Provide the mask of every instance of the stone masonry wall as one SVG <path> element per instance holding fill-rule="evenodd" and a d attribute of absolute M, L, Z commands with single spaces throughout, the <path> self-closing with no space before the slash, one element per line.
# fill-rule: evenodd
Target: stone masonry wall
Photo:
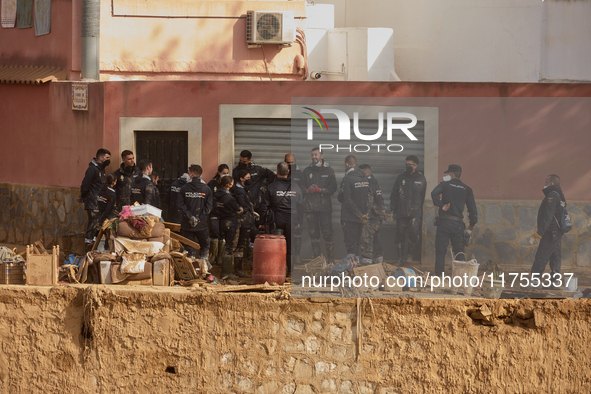
<path fill-rule="evenodd" d="M 42 239 L 44 245 L 48 246 L 53 242 L 57 242 L 59 237 L 68 234 L 78 234 L 83 232 L 86 219 L 86 215 L 82 204 L 78 203 L 79 189 L 75 189 L 40 186 L 9 184 L 0 184 L 0 242 L 25 245 Z"/>
<path fill-rule="evenodd" d="M 478 216 L 478 222 L 474 231 L 472 244 L 466 249 L 468 257 L 473 254 L 479 262 L 483 263 L 490 259 L 500 264 L 521 264 L 525 266 L 531 266 L 539 241 L 530 246 L 530 237 L 537 229 L 537 213 L 541 201 L 477 200 Z M 562 237 L 562 262 L 563 266 L 573 265 L 587 267 L 591 267 L 591 202 L 573 202 L 567 201 L 567 209 L 573 221 L 573 229 Z M 434 262 L 435 256 L 435 240 L 436 228 L 433 223 L 437 211 L 430 202 L 426 207 L 423 229 L 424 245 L 423 261 Z M 445 261 L 451 261 L 451 257 L 448 252 Z M 467 212 L 465 222 L 467 223 Z"/>
<path fill-rule="evenodd" d="M 111 392 L 154 393 L 404 393 L 477 393 L 488 392 L 511 393 L 586 393 L 591 392 L 591 360 L 589 354 L 591 307 L 589 300 L 566 300 L 392 299 L 388 300 L 324 299 L 290 299 L 288 294 L 222 294 L 200 289 L 70 285 L 51 287 L 0 286 L 0 392 L 84 393 Z M 474 315 L 484 303 L 491 311 L 491 321 L 485 325 Z"/>

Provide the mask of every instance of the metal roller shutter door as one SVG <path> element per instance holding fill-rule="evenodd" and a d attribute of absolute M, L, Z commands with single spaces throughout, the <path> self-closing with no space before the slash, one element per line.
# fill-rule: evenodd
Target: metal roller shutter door
<path fill-rule="evenodd" d="M 334 134 L 315 132 L 313 141 L 308 141 L 301 137 L 307 130 L 307 119 L 235 119 L 235 160 L 238 161 L 240 151 L 247 149 L 253 153 L 253 161 L 275 171 L 277 163 L 283 160 L 286 153 L 294 153 L 301 171 L 310 164 L 310 152 L 313 147 L 322 144 L 336 144 Z M 415 155 L 420 159 L 419 170 L 423 172 L 424 154 L 424 122 L 419 121 L 412 131 L 419 141 L 411 141 L 401 132 L 394 132 L 391 141 L 387 141 L 385 132 L 379 140 L 367 142 L 369 144 L 401 144 L 405 149 L 399 153 L 384 152 L 383 147 L 378 154 L 375 149 L 367 153 L 344 150 L 328 150 L 324 152 L 324 159 L 334 169 L 339 186 L 344 174 L 344 158 L 351 153 L 356 156 L 358 164 L 369 164 L 383 191 L 385 201 L 388 208 L 390 203 L 390 194 L 396 177 L 404 171 L 406 155 Z M 346 255 L 340 223 L 340 204 L 334 194 L 333 199 L 333 225 L 335 245 L 335 258 L 340 258 Z M 380 236 L 386 259 L 390 260 L 395 258 L 393 239 L 396 227 L 394 222 L 383 224 Z M 377 119 L 364 120 L 360 119 L 359 124 L 360 131 L 365 134 L 374 134 L 378 127 Z M 302 258 L 309 258 L 309 239 L 305 228 L 302 252 Z M 326 119 L 328 128 L 332 130 L 338 130 L 338 121 L 334 119 Z M 351 142 L 340 141 L 341 147 L 365 142 L 352 140 Z M 292 131 L 299 135 L 292 139 Z M 436 185 L 427 185 L 430 189 Z"/>

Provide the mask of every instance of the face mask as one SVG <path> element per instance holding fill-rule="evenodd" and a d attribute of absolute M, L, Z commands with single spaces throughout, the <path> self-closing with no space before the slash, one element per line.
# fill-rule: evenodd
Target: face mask
<path fill-rule="evenodd" d="M 321 167 L 322 165 L 322 161 L 320 160 L 319 159 L 318 163 L 314 164 L 318 167 Z"/>
<path fill-rule="evenodd" d="M 292 165 L 288 164 L 288 168 L 291 173 L 292 170 Z"/>
<path fill-rule="evenodd" d="M 406 165 L 405 170 L 405 171 L 407 174 L 411 174 L 413 170 L 413 169 L 410 165 Z"/>
<path fill-rule="evenodd" d="M 450 175 L 445 175 L 443 178 L 444 181 L 448 182 L 452 179 Z"/>
<path fill-rule="evenodd" d="M 104 168 L 108 167 L 109 166 L 111 162 L 110 160 L 107 160 L 102 163 L 102 164 Z"/>
<path fill-rule="evenodd" d="M 245 180 L 243 184 L 248 187 L 249 186 L 253 183 L 252 182 L 249 178 L 248 180 Z"/>
<path fill-rule="evenodd" d="M 238 164 L 238 168 L 241 169 L 245 169 L 247 168 L 247 164 L 242 162 L 239 162 Z"/>

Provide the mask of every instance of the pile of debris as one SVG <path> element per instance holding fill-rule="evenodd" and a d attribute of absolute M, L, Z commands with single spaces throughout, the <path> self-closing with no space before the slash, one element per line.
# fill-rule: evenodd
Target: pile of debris
<path fill-rule="evenodd" d="M 209 273 L 209 266 L 205 260 L 189 258 L 183 248 L 183 244 L 199 249 L 198 244 L 178 234 L 181 225 L 161 221 L 160 217 L 150 213 L 134 214 L 130 207 L 125 207 L 119 217 L 105 221 L 100 228 L 94 244 L 84 244 L 84 235 L 67 235 L 61 238 L 62 255 L 58 244 L 49 253 L 39 240 L 18 253 L 5 247 L 0 248 L 0 284 L 54 285 L 58 283 L 121 285 L 139 285 L 170 286 L 178 282 L 191 281 L 215 282 L 215 278 Z"/>

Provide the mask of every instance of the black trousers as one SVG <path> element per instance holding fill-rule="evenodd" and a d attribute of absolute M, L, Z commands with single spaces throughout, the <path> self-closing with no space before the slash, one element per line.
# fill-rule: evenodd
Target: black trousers
<path fill-rule="evenodd" d="M 284 235 L 286 240 L 287 252 L 287 256 L 286 260 L 289 265 L 291 263 L 292 247 L 292 232 L 293 230 L 291 220 L 291 215 L 282 215 L 275 213 L 274 217 L 275 219 L 275 228 L 283 230 Z"/>
<path fill-rule="evenodd" d="M 344 241 L 346 249 L 348 254 L 353 254 L 356 256 L 361 256 L 360 245 L 360 241 L 362 229 L 362 223 L 346 221 L 347 222 L 342 222 L 342 227 L 344 235 Z"/>
<path fill-rule="evenodd" d="M 332 224 L 332 212 L 315 212 L 313 213 L 306 213 L 306 217 L 308 222 L 309 232 L 310 238 L 312 243 L 320 243 L 321 234 L 326 243 L 332 243 L 334 238 Z"/>
<path fill-rule="evenodd" d="M 87 217 L 87 221 L 85 231 L 85 238 L 89 239 L 93 239 L 98 233 L 98 229 L 97 229 L 99 217 L 99 209 L 86 209 Z"/>
<path fill-rule="evenodd" d="M 535 273 L 542 274 L 544 271 L 549 261 L 550 265 L 550 268 L 553 273 L 561 273 L 561 249 L 562 233 L 557 230 L 553 231 L 546 231 L 543 235 L 536 253 L 533 264 L 532 263 L 531 273 Z"/>
<path fill-rule="evenodd" d="M 209 230 L 209 234 L 211 239 L 218 239 L 220 238 L 221 228 L 221 219 L 217 216 L 211 216 L 208 218 Z"/>
<path fill-rule="evenodd" d="M 237 236 L 239 224 L 237 219 L 233 217 L 221 219 L 221 233 L 219 237 L 220 240 L 226 240 L 225 248 L 225 252 L 230 255 L 233 254 L 236 248 L 238 240 Z"/>
<path fill-rule="evenodd" d="M 192 241 L 197 242 L 200 246 L 200 258 L 204 259 L 208 257 L 210 240 L 209 236 L 209 232 L 207 228 L 205 228 L 194 231 L 185 230 L 181 229 L 181 235 L 186 238 Z M 189 255 L 196 256 L 196 251 L 194 248 L 187 245 L 183 246 L 189 251 Z"/>
<path fill-rule="evenodd" d="M 465 224 L 461 222 L 453 220 L 442 219 L 437 229 L 435 241 L 436 254 L 435 263 L 435 274 L 439 275 L 444 272 L 445 256 L 447 252 L 447 248 L 451 240 L 451 243 L 454 256 L 461 252 L 464 252 L 463 234 L 465 228 Z M 463 261 L 465 260 L 465 256 L 461 254 L 456 257 L 456 260 Z"/>
<path fill-rule="evenodd" d="M 421 217 L 410 216 L 408 217 L 397 217 L 396 220 L 397 226 L 395 240 L 395 244 L 402 244 L 411 256 L 414 255 L 415 249 L 419 241 L 421 225 Z"/>

